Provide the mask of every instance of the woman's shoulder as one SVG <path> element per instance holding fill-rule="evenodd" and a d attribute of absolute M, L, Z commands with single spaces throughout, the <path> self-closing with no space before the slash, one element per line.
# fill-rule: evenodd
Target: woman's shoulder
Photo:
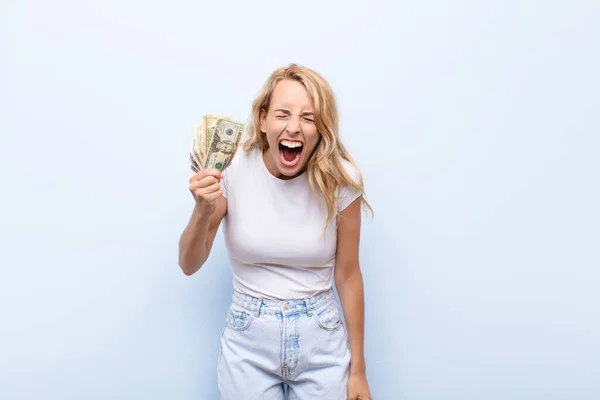
<path fill-rule="evenodd" d="M 340 162 L 341 165 L 344 171 L 349 177 L 353 182 L 359 185 L 361 184 L 361 174 L 358 168 L 354 163 L 349 160 L 345 158 L 341 157 Z"/>
<path fill-rule="evenodd" d="M 356 199 L 362 195 L 362 191 L 350 184 L 346 184 L 342 183 L 339 188 L 338 201 L 338 209 L 340 212 Z M 344 171 L 355 185 L 362 188 L 362 176 L 356 164 L 347 159 L 342 158 L 340 163 Z"/>
<path fill-rule="evenodd" d="M 248 151 L 246 151 L 240 146 L 234 155 L 230 163 L 227 167 L 223 172 L 223 175 L 230 180 L 234 179 L 241 174 L 246 174 L 251 173 L 255 170 L 254 165 L 256 163 L 257 155 L 256 156 L 257 149 L 251 149 Z"/>
<path fill-rule="evenodd" d="M 252 157 L 255 149 L 252 149 L 248 152 L 243 149 L 243 145 L 241 143 L 238 148 L 234 154 L 232 159 L 227 169 L 234 169 L 239 168 L 240 165 L 244 165 L 252 162 Z"/>
<path fill-rule="evenodd" d="M 253 165 L 256 161 L 256 150 L 252 149 L 246 152 L 241 145 L 240 145 L 230 163 L 223 172 L 224 179 L 221 184 L 224 192 L 224 196 L 227 198 L 228 194 L 228 190 L 231 186 L 235 186 L 235 182 L 245 179 L 245 177 L 240 175 L 252 173 L 255 169 Z"/>

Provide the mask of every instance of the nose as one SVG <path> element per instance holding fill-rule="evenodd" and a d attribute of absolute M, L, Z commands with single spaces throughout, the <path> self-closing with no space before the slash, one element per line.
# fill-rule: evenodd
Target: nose
<path fill-rule="evenodd" d="M 300 118 L 297 116 L 293 116 L 288 119 L 288 123 L 286 127 L 286 131 L 290 134 L 295 134 L 300 132 Z"/>

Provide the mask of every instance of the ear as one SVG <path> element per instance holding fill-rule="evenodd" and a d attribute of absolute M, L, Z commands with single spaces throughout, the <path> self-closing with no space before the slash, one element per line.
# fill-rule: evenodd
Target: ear
<path fill-rule="evenodd" d="M 259 121 L 261 133 L 265 133 L 266 132 L 265 125 L 267 124 L 265 124 L 267 113 L 265 109 L 263 108 L 261 108 L 260 112 Z"/>

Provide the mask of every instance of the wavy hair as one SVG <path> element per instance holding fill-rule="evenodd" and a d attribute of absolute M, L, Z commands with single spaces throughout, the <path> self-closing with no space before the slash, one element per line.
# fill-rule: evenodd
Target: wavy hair
<path fill-rule="evenodd" d="M 327 209 L 327 219 L 325 225 L 325 230 L 338 214 L 337 203 L 337 195 L 341 187 L 346 185 L 357 190 L 361 193 L 361 208 L 373 211 L 364 196 L 364 189 L 362 176 L 357 165 L 344 146 L 339 137 L 338 111 L 333 91 L 323 77 L 313 70 L 306 67 L 291 64 L 286 67 L 277 69 L 270 75 L 261 92 L 253 101 L 251 118 L 248 127 L 249 139 L 244 143 L 243 148 L 246 152 L 256 148 L 263 150 L 267 149 L 269 145 L 265 134 L 260 130 L 260 121 L 261 111 L 268 112 L 273 91 L 278 83 L 283 80 L 293 80 L 302 84 L 306 89 L 311 99 L 314 109 L 314 122 L 320 137 L 318 144 L 307 162 L 307 174 L 310 187 L 315 196 L 322 195 Z M 342 160 L 348 161 L 356 168 L 358 175 L 358 182 L 354 181 L 346 172 L 342 164 Z"/>

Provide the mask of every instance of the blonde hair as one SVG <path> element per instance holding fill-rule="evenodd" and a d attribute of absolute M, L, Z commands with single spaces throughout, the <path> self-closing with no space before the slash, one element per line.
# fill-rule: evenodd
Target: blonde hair
<path fill-rule="evenodd" d="M 312 191 L 318 199 L 318 193 L 322 194 L 327 210 L 326 228 L 338 214 L 337 203 L 337 194 L 342 186 L 346 185 L 355 189 L 361 193 L 361 208 L 372 210 L 365 198 L 362 176 L 358 167 L 339 138 L 338 125 L 338 113 L 335 98 L 332 90 L 326 81 L 316 72 L 308 68 L 291 64 L 287 67 L 277 69 L 271 74 L 257 98 L 253 101 L 251 118 L 248 127 L 249 138 L 243 145 L 244 151 L 248 152 L 255 148 L 264 150 L 269 147 L 266 135 L 261 132 L 260 125 L 261 111 L 267 112 L 269 108 L 272 94 L 275 87 L 281 80 L 293 80 L 302 84 L 306 89 L 312 101 L 314 109 L 314 123 L 320 135 L 320 139 L 307 164 L 307 172 L 309 184 Z M 355 167 L 358 174 L 358 182 L 354 181 L 346 172 L 342 164 L 342 160 L 347 160 Z"/>

